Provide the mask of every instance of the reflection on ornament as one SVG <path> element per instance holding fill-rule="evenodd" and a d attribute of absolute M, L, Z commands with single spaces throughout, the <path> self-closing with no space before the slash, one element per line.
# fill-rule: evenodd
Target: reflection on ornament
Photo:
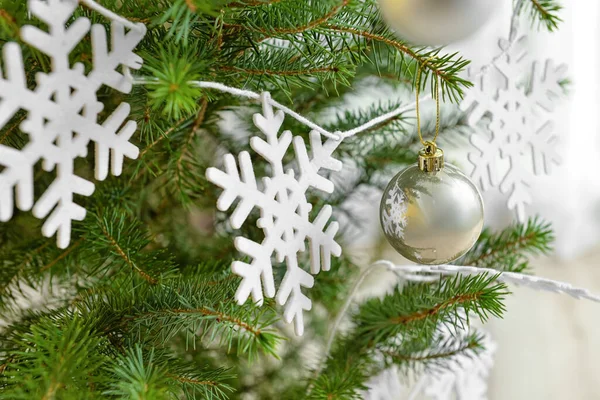
<path fill-rule="evenodd" d="M 381 14 L 388 24 L 401 38 L 417 44 L 431 46 L 448 44 L 471 36 L 488 21 L 495 8 L 500 2 L 496 0 L 379 0 Z"/>
<path fill-rule="evenodd" d="M 419 156 L 419 164 L 408 167 L 393 178 L 383 193 L 380 210 L 380 218 L 384 233 L 389 242 L 401 255 L 410 260 L 422 264 L 444 264 L 455 260 L 466 253 L 475 243 L 479 236 L 483 227 L 483 200 L 477 188 L 461 171 L 449 164 L 444 165 L 442 151 L 435 148 L 432 155 L 423 150 Z"/>

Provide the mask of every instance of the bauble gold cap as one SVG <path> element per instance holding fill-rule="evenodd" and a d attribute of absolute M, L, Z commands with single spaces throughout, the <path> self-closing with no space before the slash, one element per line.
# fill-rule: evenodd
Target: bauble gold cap
<path fill-rule="evenodd" d="M 444 160 L 443 151 L 436 146 L 434 142 L 425 142 L 425 147 L 419 151 L 418 162 L 419 168 L 423 171 L 427 173 L 434 173 L 439 171 L 443 169 L 444 165 Z"/>

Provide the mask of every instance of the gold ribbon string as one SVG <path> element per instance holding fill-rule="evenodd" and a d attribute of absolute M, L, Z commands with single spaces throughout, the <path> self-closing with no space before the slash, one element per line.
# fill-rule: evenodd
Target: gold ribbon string
<path fill-rule="evenodd" d="M 436 101 L 436 122 L 435 135 L 432 141 L 425 141 L 422 136 L 421 128 L 420 115 L 419 101 L 420 89 L 420 79 L 422 68 L 422 64 L 419 64 L 416 79 L 416 109 L 417 129 L 420 141 L 426 147 L 433 145 L 434 150 L 436 147 L 435 143 L 437 139 L 439 134 L 440 122 L 440 92 L 439 79 L 438 75 L 434 73 L 435 75 L 435 93 L 434 97 Z"/>

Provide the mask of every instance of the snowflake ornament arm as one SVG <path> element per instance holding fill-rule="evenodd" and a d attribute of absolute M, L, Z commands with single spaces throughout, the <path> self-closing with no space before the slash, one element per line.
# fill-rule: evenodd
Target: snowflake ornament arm
<path fill-rule="evenodd" d="M 102 124 L 96 120 L 104 105 L 97 100 L 97 92 L 103 84 L 125 93 L 131 91 L 132 81 L 129 69 L 140 69 L 143 60 L 132 51 L 145 35 L 146 27 L 142 24 L 126 33 L 123 25 L 113 22 L 111 32 L 112 36 L 111 51 L 108 50 L 106 29 L 101 25 L 92 26 L 88 18 L 79 18 L 69 25 L 65 26 L 79 4 L 76 0 L 28 0 L 29 11 L 49 26 L 47 32 L 33 26 L 24 26 L 20 32 L 24 42 L 48 55 L 52 61 L 51 73 L 37 73 L 35 89 L 27 88 L 21 51 L 17 43 L 7 43 L 3 49 L 6 71 L 0 71 L 0 129 L 20 110 L 27 111 L 27 116 L 19 128 L 29 136 L 29 141 L 20 151 L 0 144 L 0 164 L 5 168 L 0 175 L 0 221 L 8 221 L 14 213 L 13 191 L 17 191 L 16 206 L 23 211 L 32 210 L 37 218 L 47 218 L 41 232 L 49 237 L 57 233 L 57 243 L 60 248 L 66 248 L 70 241 L 72 220 L 83 220 L 87 211 L 73 201 L 73 194 L 89 196 L 94 192 L 94 184 L 74 174 L 74 159 L 87 156 L 87 145 L 92 140 L 96 146 L 96 179 L 103 180 L 108 176 L 109 163 L 113 175 L 121 175 L 124 156 L 132 159 L 138 156 L 138 148 L 129 141 L 136 129 L 135 121 L 126 121 L 131 107 L 123 102 Z M 86 77 L 83 65 L 78 63 L 71 66 L 69 56 L 75 47 L 91 31 L 94 66 Z M 34 205 L 34 168 L 39 160 L 46 171 L 56 170 L 56 178 Z M 117 72 L 122 66 L 124 73 Z"/>
<path fill-rule="evenodd" d="M 423 376 L 424 381 L 423 386 L 425 395 L 434 400 L 487 400 L 488 385 L 487 381 L 494 363 L 494 356 L 497 346 L 488 332 L 476 330 L 471 327 L 450 332 L 447 327 L 441 327 L 440 330 L 444 337 L 465 337 L 470 332 L 479 332 L 482 336 L 481 344 L 484 350 L 474 357 L 470 355 L 461 355 L 453 361 L 447 370 L 439 372 L 431 372 Z"/>
<path fill-rule="evenodd" d="M 256 224 L 262 229 L 265 237 L 261 244 L 242 237 L 236 237 L 235 244 L 237 250 L 251 257 L 251 263 L 236 261 L 232 264 L 232 272 L 242 277 L 242 281 L 236 293 L 236 299 L 241 305 L 251 296 L 256 303 L 262 304 L 264 297 L 276 297 L 277 302 L 284 307 L 284 320 L 289 323 L 294 322 L 295 330 L 298 335 L 304 334 L 303 311 L 312 309 L 312 302 L 301 289 L 313 287 L 314 281 L 312 274 L 330 270 L 330 256 L 341 256 L 341 247 L 334 239 L 339 228 L 337 222 L 329 222 L 332 215 L 332 208 L 328 205 L 323 207 L 312 222 L 309 217 L 311 205 L 306 198 L 306 192 L 311 187 L 330 194 L 334 188 L 333 182 L 318 173 L 323 169 L 339 172 L 342 166 L 341 162 L 333 158 L 332 154 L 340 142 L 330 138 L 323 144 L 320 133 L 310 132 L 311 151 L 310 156 L 302 137 L 296 137 L 289 131 L 279 132 L 284 120 L 284 113 L 280 110 L 275 113 L 269 101 L 269 93 L 261 95 L 263 113 L 254 115 L 253 122 L 265 137 L 251 137 L 250 144 L 253 150 L 270 164 L 271 177 L 264 177 L 261 185 L 257 182 L 249 152 L 241 152 L 239 156 L 239 171 L 234 155 L 225 155 L 225 171 L 210 167 L 206 174 L 208 180 L 223 189 L 217 203 L 217 209 L 226 211 L 239 199 L 230 219 L 233 228 L 240 228 L 254 208 L 260 209 L 260 217 Z M 274 255 L 278 262 L 286 262 L 286 273 L 277 292 L 275 287 L 272 259 Z M 308 239 L 310 249 L 311 269 L 309 274 L 299 266 L 298 253 L 306 250 L 305 243 Z M 285 169 L 284 158 L 291 144 L 294 148 L 298 173 L 292 169 Z"/>

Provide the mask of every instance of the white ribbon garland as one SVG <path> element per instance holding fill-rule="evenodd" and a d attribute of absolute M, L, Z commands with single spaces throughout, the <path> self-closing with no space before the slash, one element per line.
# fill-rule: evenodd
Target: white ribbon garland
<path fill-rule="evenodd" d="M 568 283 L 525 274 L 512 272 L 502 272 L 494 269 L 469 266 L 443 265 L 396 265 L 390 261 L 386 260 L 379 260 L 372 265 L 386 266 L 388 270 L 395 272 L 407 281 L 420 282 L 429 280 L 438 281 L 440 275 L 475 275 L 486 274 L 491 276 L 496 275 L 496 281 L 500 282 L 509 283 L 530 288 L 535 290 L 566 294 L 577 299 L 585 299 L 600 303 L 600 296 L 593 294 L 587 289 L 576 287 Z M 416 275 L 418 274 L 430 274 L 428 275 Z"/>

